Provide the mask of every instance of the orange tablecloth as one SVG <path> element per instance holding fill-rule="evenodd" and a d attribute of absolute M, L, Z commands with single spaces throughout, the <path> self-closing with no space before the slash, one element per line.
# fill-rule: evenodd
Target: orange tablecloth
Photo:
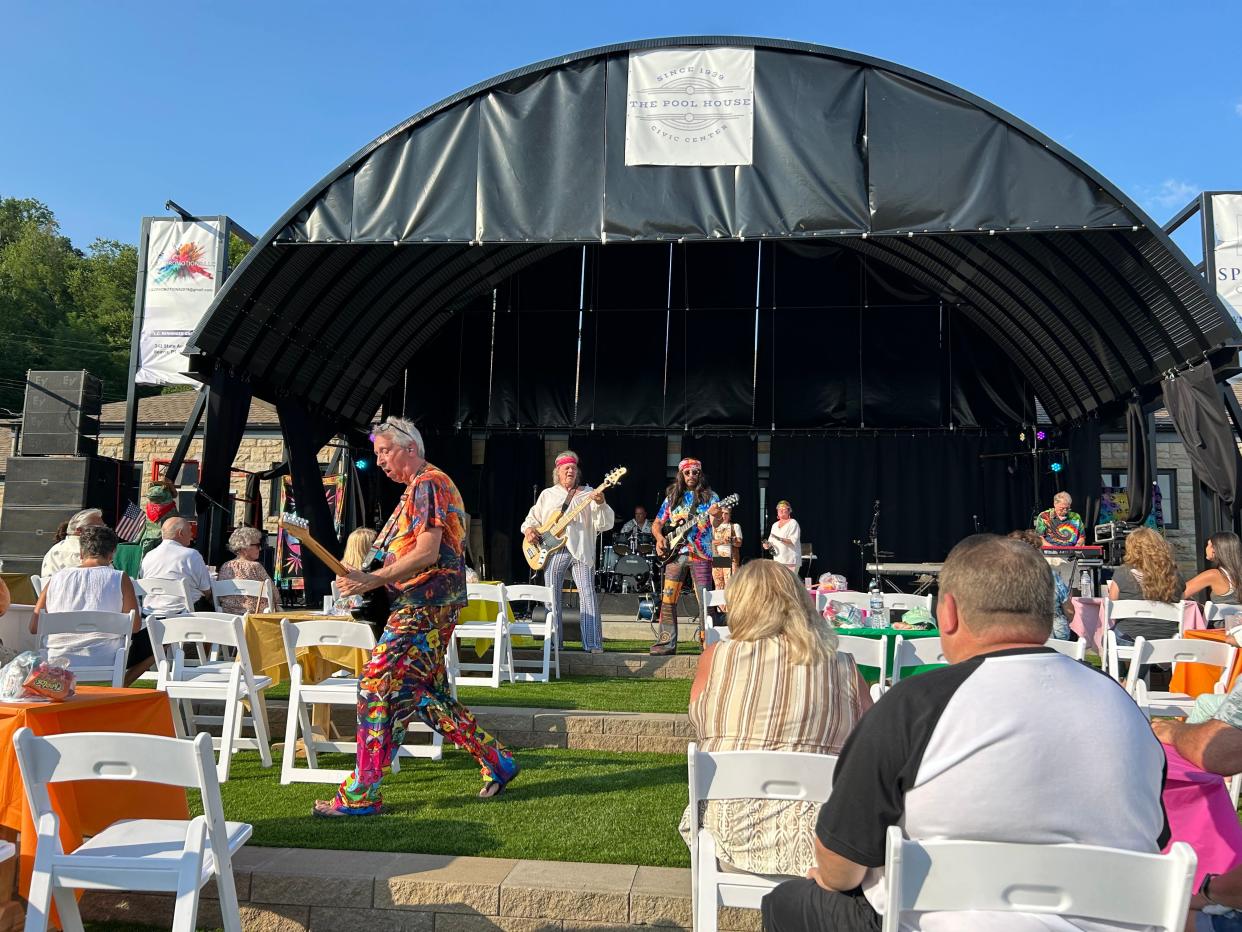
<path fill-rule="evenodd" d="M 150 690 L 81 686 L 75 696 L 62 703 L 0 703 L 0 803 L 0 825 L 20 832 L 19 853 L 20 862 L 19 891 L 24 896 L 28 894 L 36 845 L 36 837 L 12 743 L 15 732 L 25 726 L 41 736 L 90 731 L 118 731 L 174 737 L 170 707 L 166 694 Z M 52 785 L 50 789 L 51 804 L 60 816 L 61 838 L 65 850 L 74 850 L 86 835 L 95 834 L 116 820 L 131 818 L 188 819 L 185 789 L 142 782 L 77 781 Z"/>
<path fill-rule="evenodd" d="M 1170 691 L 1182 693 L 1193 697 L 1212 692 L 1221 675 L 1221 667 L 1198 663 L 1182 663 L 1177 665 L 1170 682 Z M 1230 643 L 1223 629 L 1209 629 L 1205 630 L 1188 630 L 1183 633 L 1183 637 L 1216 641 L 1222 643 Z M 1238 653 L 1228 680 L 1228 688 L 1232 688 L 1234 683 L 1242 672 L 1242 652 Z"/>

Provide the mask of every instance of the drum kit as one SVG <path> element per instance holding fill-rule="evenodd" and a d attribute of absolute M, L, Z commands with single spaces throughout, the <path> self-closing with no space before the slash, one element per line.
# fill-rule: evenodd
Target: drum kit
<path fill-rule="evenodd" d="M 614 535 L 612 544 L 604 547 L 597 574 L 596 584 L 599 591 L 621 593 L 627 592 L 650 593 L 654 591 L 653 576 L 653 560 L 655 553 L 655 540 L 653 534 L 634 531 L 623 538 L 618 531 Z"/>

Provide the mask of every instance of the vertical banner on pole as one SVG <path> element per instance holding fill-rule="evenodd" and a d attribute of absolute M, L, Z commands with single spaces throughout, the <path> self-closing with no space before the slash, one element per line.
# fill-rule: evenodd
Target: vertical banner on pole
<path fill-rule="evenodd" d="M 1218 295 L 1234 314 L 1235 319 L 1242 327 L 1242 193 L 1215 193 L 1210 195 L 1210 214 L 1213 244 L 1210 270 Z"/>
<path fill-rule="evenodd" d="M 139 341 L 139 361 L 135 381 L 139 384 L 199 384 L 183 374 L 188 367 L 185 346 L 212 300 L 226 270 L 220 267 L 220 255 L 226 255 L 221 245 L 226 234 L 223 218 L 197 219 L 188 221 L 152 217 L 148 236 L 142 325 Z"/>

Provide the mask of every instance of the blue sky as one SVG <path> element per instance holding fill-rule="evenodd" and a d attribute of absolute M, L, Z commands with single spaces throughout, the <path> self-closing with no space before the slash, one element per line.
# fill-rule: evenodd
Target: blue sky
<path fill-rule="evenodd" d="M 1242 7 L 1236 0 L 1100 0 L 881 2 L 603 2 L 439 3 L 215 2 L 211 4 L 44 2 L 7 1 L 0 10 L 0 196 L 36 197 L 52 206 L 73 243 L 84 248 L 98 236 L 136 242 L 142 215 L 160 213 L 167 197 L 201 214 L 227 213 L 259 235 L 301 195 L 351 153 L 421 108 L 487 77 L 558 54 L 631 39 L 688 34 L 740 34 L 799 39 L 869 54 L 930 73 L 994 102 L 1051 136 L 1095 167 L 1163 222 L 1201 189 L 1242 189 L 1242 73 L 1237 53 Z"/>

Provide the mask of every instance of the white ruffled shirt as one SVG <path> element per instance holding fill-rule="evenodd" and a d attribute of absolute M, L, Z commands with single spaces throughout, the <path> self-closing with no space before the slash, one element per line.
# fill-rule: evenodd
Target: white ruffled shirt
<path fill-rule="evenodd" d="M 591 566 L 595 563 L 597 535 L 611 529 L 615 523 L 615 514 L 611 506 L 606 503 L 601 506 L 591 501 L 565 529 L 566 548 L 574 559 Z M 558 510 L 568 511 L 585 496 L 589 497 L 595 491 L 589 487 L 579 488 L 570 502 L 566 503 L 567 492 L 562 486 L 552 486 L 542 491 L 521 525 L 521 531 L 540 527 Z"/>

